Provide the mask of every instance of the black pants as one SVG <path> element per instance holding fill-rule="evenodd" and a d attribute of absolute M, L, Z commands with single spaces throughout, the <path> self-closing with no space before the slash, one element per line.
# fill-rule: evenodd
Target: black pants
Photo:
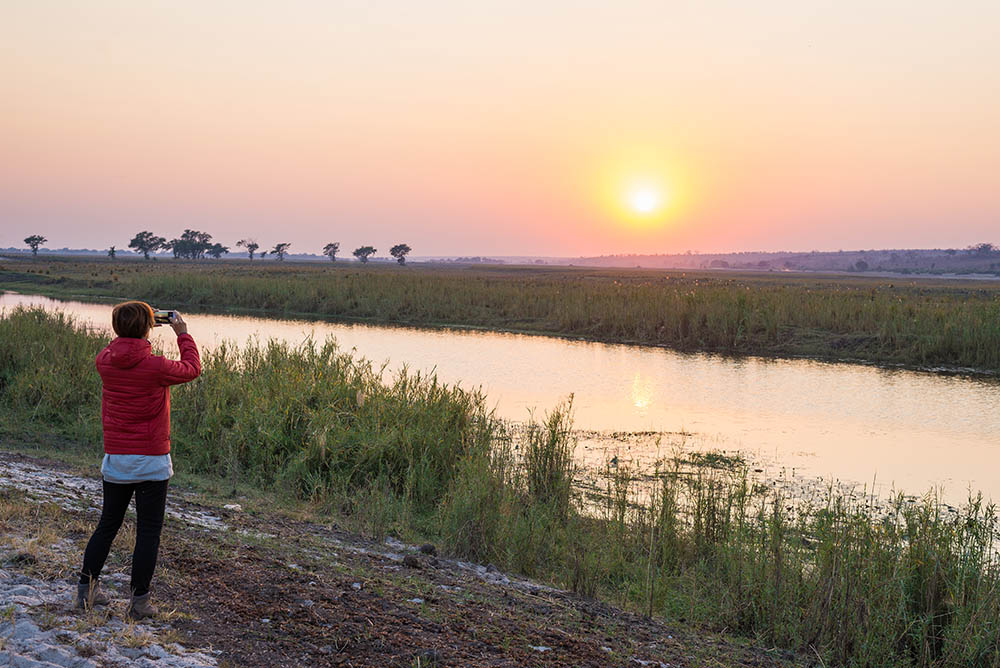
<path fill-rule="evenodd" d="M 166 497 L 169 480 L 121 484 L 103 481 L 103 507 L 98 525 L 86 547 L 80 580 L 80 584 L 88 584 L 99 577 L 109 553 L 113 541 L 122 523 L 131 498 L 135 494 L 137 519 L 136 540 L 132 560 L 130 589 L 135 596 L 147 594 L 156 564 L 165 510 Z"/>

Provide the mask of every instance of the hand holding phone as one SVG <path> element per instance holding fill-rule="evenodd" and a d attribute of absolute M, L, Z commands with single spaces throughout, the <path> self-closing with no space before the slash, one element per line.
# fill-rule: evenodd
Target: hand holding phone
<path fill-rule="evenodd" d="M 185 322 L 178 311 L 174 310 L 154 310 L 154 326 L 166 325 L 170 325 L 177 335 L 187 333 L 187 326 Z"/>
<path fill-rule="evenodd" d="M 187 334 L 187 325 L 178 311 L 171 311 L 172 317 L 169 324 L 173 329 L 176 335 Z"/>

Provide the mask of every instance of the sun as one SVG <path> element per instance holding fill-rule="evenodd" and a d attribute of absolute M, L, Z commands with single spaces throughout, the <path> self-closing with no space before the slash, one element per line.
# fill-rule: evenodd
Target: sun
<path fill-rule="evenodd" d="M 644 235 L 657 234 L 685 225 L 693 204 L 694 184 L 692 180 L 692 169 L 687 166 L 684 157 L 647 143 L 609 149 L 604 155 L 596 155 L 586 177 L 585 187 L 592 202 L 608 225 L 620 233 Z"/>
<path fill-rule="evenodd" d="M 655 189 L 648 187 L 639 187 L 631 190 L 627 195 L 628 205 L 633 212 L 640 215 L 649 215 L 658 211 L 662 205 L 663 201 L 662 194 Z"/>

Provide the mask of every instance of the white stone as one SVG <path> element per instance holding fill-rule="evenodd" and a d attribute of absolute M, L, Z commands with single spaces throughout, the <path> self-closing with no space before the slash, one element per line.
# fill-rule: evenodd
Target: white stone
<path fill-rule="evenodd" d="M 146 654 L 151 657 L 157 659 L 161 659 L 170 657 L 170 655 L 162 646 L 154 644 L 146 648 Z"/>
<path fill-rule="evenodd" d="M 11 640 L 21 640 L 33 637 L 40 633 L 39 627 L 35 624 L 26 616 L 21 615 L 17 617 L 16 622 L 9 636 Z M 0 626 L 0 634 L 6 635 L 2 630 Z"/>
<path fill-rule="evenodd" d="M 35 652 L 35 656 L 39 659 L 59 666 L 69 666 L 75 657 L 70 653 L 64 650 L 54 646 L 47 646 Z"/>
<path fill-rule="evenodd" d="M 43 600 L 41 598 L 30 596 L 16 595 L 14 596 L 4 596 L 3 600 L 5 604 L 18 604 L 27 607 L 35 607 L 43 604 Z"/>

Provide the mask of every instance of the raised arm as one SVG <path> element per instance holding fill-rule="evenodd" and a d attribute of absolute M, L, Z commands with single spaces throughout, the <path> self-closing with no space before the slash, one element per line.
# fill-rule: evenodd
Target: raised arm
<path fill-rule="evenodd" d="M 173 320 L 170 324 L 178 336 L 177 341 L 180 352 L 180 360 L 176 361 L 163 358 L 163 365 L 161 375 L 161 384 L 166 385 L 173 385 L 187 382 L 199 377 L 201 370 L 200 355 L 196 344 L 192 336 L 187 333 L 187 326 L 180 314 L 176 312 Z"/>

